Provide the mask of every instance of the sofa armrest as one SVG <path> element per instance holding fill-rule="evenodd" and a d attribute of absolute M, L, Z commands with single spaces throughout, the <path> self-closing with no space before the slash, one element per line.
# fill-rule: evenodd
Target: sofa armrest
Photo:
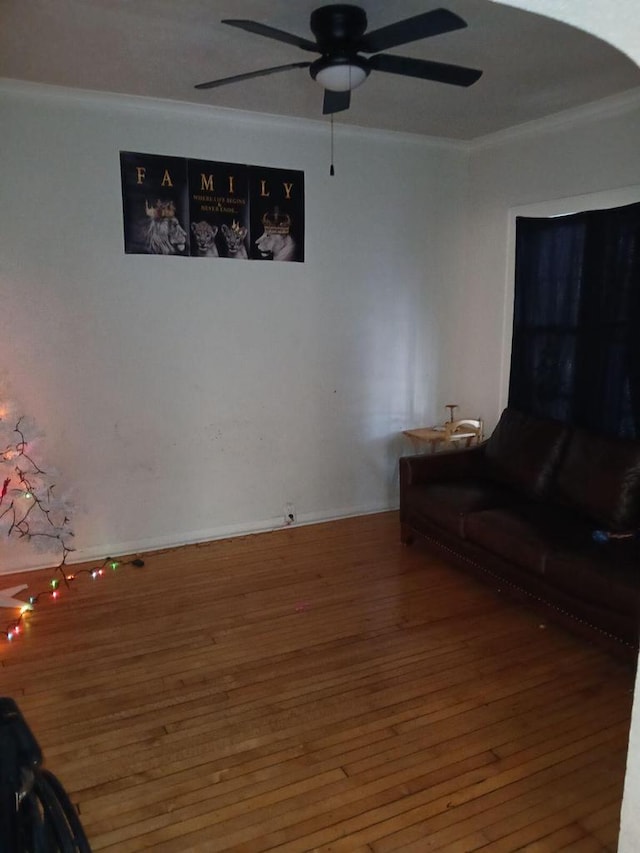
<path fill-rule="evenodd" d="M 482 475 L 484 458 L 484 444 L 461 450 L 454 450 L 436 453 L 400 457 L 399 464 L 400 486 L 400 493 L 406 487 L 428 482 L 463 479 Z"/>

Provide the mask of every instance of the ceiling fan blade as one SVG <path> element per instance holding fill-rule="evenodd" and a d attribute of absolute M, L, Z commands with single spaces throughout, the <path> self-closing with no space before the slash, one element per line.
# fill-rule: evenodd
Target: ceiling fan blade
<path fill-rule="evenodd" d="M 350 91 L 339 91 L 325 90 L 323 104 L 323 115 L 331 114 L 346 110 L 350 107 Z"/>
<path fill-rule="evenodd" d="M 307 68 L 312 64 L 309 62 L 297 62 L 268 68 L 232 76 L 195 85 L 195 89 L 209 89 L 228 84 L 242 81 L 296 68 Z"/>
<path fill-rule="evenodd" d="M 223 19 L 221 23 L 236 27 L 255 34 L 289 44 L 311 52 L 319 52 L 317 44 L 309 40 L 263 24 L 249 20 L 239 19 Z"/>
<path fill-rule="evenodd" d="M 458 16 L 444 9 L 436 9 L 431 11 L 406 19 L 365 34 L 359 41 L 358 50 L 370 53 L 377 52 L 425 38 L 434 36 L 466 27 L 466 22 Z"/>
<path fill-rule="evenodd" d="M 375 70 L 460 86 L 470 86 L 480 78 L 482 71 L 455 65 L 426 60 L 416 59 L 385 54 L 379 54 L 369 58 L 370 67 Z"/>

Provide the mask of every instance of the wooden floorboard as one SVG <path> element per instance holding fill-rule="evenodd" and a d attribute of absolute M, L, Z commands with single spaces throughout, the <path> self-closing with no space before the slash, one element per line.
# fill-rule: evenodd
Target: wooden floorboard
<path fill-rule="evenodd" d="M 449 565 L 422 543 L 401 547 L 397 514 L 387 513 L 145 554 L 145 567 L 121 567 L 94 581 L 83 574 L 55 601 L 43 598 L 26 620 L 22 638 L 0 644 L 0 693 L 15 698 L 44 750 L 46 766 L 58 776 L 77 805 L 94 850 L 109 853 L 208 851 L 318 853 L 472 851 L 545 853 L 616 850 L 634 677 L 632 667 Z M 45 588 L 52 572 L 11 576 L 6 585 L 29 582 L 29 593 Z"/>

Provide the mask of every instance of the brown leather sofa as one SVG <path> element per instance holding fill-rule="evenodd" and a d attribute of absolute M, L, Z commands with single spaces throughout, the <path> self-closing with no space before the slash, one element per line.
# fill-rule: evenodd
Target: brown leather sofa
<path fill-rule="evenodd" d="M 536 418 L 507 408 L 489 440 L 477 447 L 443 453 L 400 458 L 400 513 L 402 542 L 409 544 L 416 533 L 460 565 L 479 571 L 482 576 L 543 607 L 549 613 L 634 658 L 638 645 L 640 618 L 640 541 L 635 535 L 640 529 L 640 442 L 601 436 L 555 421 Z"/>

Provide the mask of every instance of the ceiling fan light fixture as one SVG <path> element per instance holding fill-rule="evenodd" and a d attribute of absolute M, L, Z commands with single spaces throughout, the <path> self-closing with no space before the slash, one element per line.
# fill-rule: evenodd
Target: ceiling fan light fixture
<path fill-rule="evenodd" d="M 323 57 L 311 65 L 310 70 L 311 76 L 326 90 L 341 92 L 349 91 L 358 87 L 365 81 L 369 73 L 368 67 L 357 57 L 337 62 L 335 58 L 329 59 Z"/>

